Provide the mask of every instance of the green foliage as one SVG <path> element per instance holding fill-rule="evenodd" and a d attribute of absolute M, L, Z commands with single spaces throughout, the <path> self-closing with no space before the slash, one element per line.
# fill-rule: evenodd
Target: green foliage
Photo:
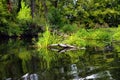
<path fill-rule="evenodd" d="M 110 41 L 111 41 L 112 37 L 112 35 L 113 34 L 109 33 L 110 32 L 104 29 L 98 29 L 96 30 L 91 32 L 91 37 L 92 39 L 103 40 L 107 41 L 105 40 Z"/>
<path fill-rule="evenodd" d="M 21 7 L 19 12 L 18 13 L 17 18 L 16 16 L 19 27 L 20 31 L 18 31 L 22 33 L 20 34 L 30 34 L 30 31 L 32 36 L 32 32 L 30 30 L 30 26 L 33 22 L 32 21 L 31 10 L 29 6 L 23 1 L 25 0 L 21 0 Z M 33 21 L 34 21 L 34 20 L 33 19 Z M 34 29 L 34 31 L 35 31 L 35 30 Z"/>
<path fill-rule="evenodd" d="M 51 24 L 53 28 L 58 28 L 62 26 L 63 22 L 62 18 L 63 16 L 61 14 L 60 10 L 56 8 L 53 8 L 53 10 L 52 8 L 48 14 L 48 20 L 50 24 Z"/>
<path fill-rule="evenodd" d="M 116 52 L 120 52 L 120 43 L 114 43 L 113 47 L 114 45 L 115 47 L 114 48 Z M 119 55 L 120 57 L 120 54 Z"/>
<path fill-rule="evenodd" d="M 86 40 L 86 45 L 92 47 L 99 47 L 102 51 L 106 45 L 104 41 L 102 40 Z M 111 42 L 106 42 L 107 44 Z"/>
<path fill-rule="evenodd" d="M 40 56 L 41 58 L 41 55 L 44 61 L 44 64 L 45 62 L 47 66 L 46 67 L 48 70 L 50 67 L 50 65 L 52 62 L 53 61 L 59 58 L 57 57 L 59 56 L 54 55 L 57 53 L 54 53 L 52 50 L 52 52 L 46 49 L 42 48 L 38 49 L 38 56 Z"/>
<path fill-rule="evenodd" d="M 5 5 L 5 3 L 4 5 L 2 1 L 0 1 L 0 24 L 3 25 L 1 24 L 6 24 L 7 22 L 7 18 L 8 18 L 10 14 L 8 13 L 7 8 Z"/>
<path fill-rule="evenodd" d="M 72 33 L 77 31 L 78 29 L 77 25 L 75 24 L 64 24 L 64 25 L 61 29 L 61 31 L 68 33 Z"/>
<path fill-rule="evenodd" d="M 90 33 L 85 30 L 86 29 L 81 28 L 77 31 L 76 35 L 77 34 L 79 38 L 85 39 L 89 39 Z"/>
<path fill-rule="evenodd" d="M 17 18 L 20 20 L 30 21 L 32 17 L 31 18 L 30 12 L 31 12 L 29 7 L 27 7 L 29 6 L 24 4 L 26 3 L 22 0 L 21 3 L 21 8 L 18 14 Z"/>
<path fill-rule="evenodd" d="M 43 33 L 42 38 L 40 37 L 38 44 L 40 47 L 47 47 L 49 43 L 49 40 L 51 35 L 49 29 L 48 31 L 48 27 L 47 27 L 45 32 Z"/>
<path fill-rule="evenodd" d="M 3 32 L 4 32 L 4 29 L 6 28 L 1 28 L 6 25 L 7 25 L 8 21 L 9 16 L 10 18 L 10 14 L 7 10 L 7 6 L 6 8 L 5 4 L 2 4 L 5 2 L 0 1 L 0 29 L 1 27 L 0 31 Z"/>
<path fill-rule="evenodd" d="M 19 26 L 16 21 L 13 20 L 16 18 L 13 18 L 13 16 L 8 10 L 6 4 L 5 6 L 6 1 L 1 1 L 0 4 L 0 34 L 12 36 L 16 36 L 15 35 L 19 36 L 22 32 Z M 14 16 L 15 17 L 15 14 Z"/>
<path fill-rule="evenodd" d="M 13 22 L 9 22 L 8 29 L 7 33 L 8 33 L 9 36 L 15 36 L 13 35 L 20 36 L 23 32 L 17 23 Z"/>
<path fill-rule="evenodd" d="M 30 28 L 29 26 L 34 23 L 35 25 L 43 26 L 47 23 L 47 24 L 51 25 L 52 29 L 56 29 L 65 32 L 70 33 L 77 32 L 81 26 L 78 25 L 84 25 L 84 28 L 92 28 L 96 27 L 96 24 L 102 25 L 104 25 L 99 27 L 105 27 L 104 23 L 108 24 L 108 28 L 109 26 L 111 27 L 118 26 L 120 23 L 120 9 L 119 11 L 120 5 L 118 0 L 77 0 L 69 0 L 57 1 L 59 0 L 54 1 L 44 0 L 35 0 L 33 3 L 29 0 L 21 0 L 21 7 L 19 1 L 20 0 L 16 1 L 17 0 L 10 1 L 12 2 L 8 4 L 8 1 L 4 0 L 2 0 L 0 3 L 0 34 L 10 35 L 19 35 L 30 32 Z M 98 33 L 97 30 L 95 34 L 100 34 L 98 38 L 98 36 L 94 37 L 97 39 L 101 39 L 100 36 L 104 36 L 104 40 L 105 39 L 109 38 L 109 34 L 108 36 L 107 33 L 102 34 L 98 30 Z M 40 30 L 37 27 L 36 29 L 32 28 L 33 32 L 38 31 Z M 31 10 L 34 15 L 33 19 L 31 15 L 31 14 Z M 9 7 L 13 8 L 11 9 L 13 10 L 9 11 Z M 34 4 L 35 5 L 30 5 L 30 4 Z M 18 10 L 20 7 L 20 11 Z M 118 35 L 118 33 L 115 34 Z M 77 26 L 76 24 L 77 22 Z M 81 35 L 80 33 L 79 35 Z M 93 36 L 95 36 L 94 34 Z M 87 37 L 86 35 L 85 37 Z M 32 9 L 33 8 L 35 9 Z M 89 39 L 89 36 L 88 37 Z"/>
<path fill-rule="evenodd" d="M 86 30 L 81 28 L 81 29 L 76 32 L 72 33 L 71 34 L 66 36 L 66 38 L 64 35 L 62 36 L 55 34 L 51 34 L 50 31 L 46 30 L 46 32 L 42 34 L 44 35 L 40 37 L 38 43 L 38 44 L 41 48 L 45 47 L 44 48 L 48 46 L 50 44 L 54 44 L 58 43 L 69 44 L 78 46 L 82 46 L 82 47 L 87 45 L 88 44 L 88 40 L 95 40 L 93 44 L 91 45 L 95 45 L 93 46 L 97 45 L 101 47 L 102 46 L 106 46 L 101 43 L 101 42 L 105 41 L 106 42 L 110 42 L 112 41 L 112 37 L 114 38 L 113 36 L 115 35 L 114 31 L 116 30 L 114 29 L 109 29 L 109 28 L 107 29 L 103 28 L 99 29 L 91 29 L 87 31 Z M 96 41 L 97 39 L 97 43 Z"/>
<path fill-rule="evenodd" d="M 39 40 L 37 44 L 40 48 L 48 48 L 46 47 L 50 44 L 59 43 L 62 38 L 59 36 L 53 33 L 54 34 L 51 33 L 47 25 L 46 27 L 46 31 L 41 35 L 39 35 Z"/>
<path fill-rule="evenodd" d="M 68 44 L 79 46 L 83 46 L 82 47 L 86 45 L 85 40 L 79 37 L 79 35 L 75 34 L 73 34 L 67 38 L 63 41 L 63 43 Z"/>
<path fill-rule="evenodd" d="M 75 23 L 73 22 L 77 21 L 80 22 L 82 24 L 86 24 L 86 27 L 91 27 L 92 29 L 95 25 L 95 23 L 103 24 L 104 22 L 109 24 L 109 26 L 117 26 L 119 23 L 118 24 L 119 20 L 118 20 L 120 17 L 119 10 L 117 9 L 118 5 L 116 5 L 117 3 L 117 1 L 111 1 L 113 0 L 107 1 L 109 0 L 105 1 L 93 0 L 88 1 L 90 0 L 83 1 L 85 0 L 78 0 L 75 6 L 74 4 L 73 6 L 72 2 L 68 2 L 70 3 L 66 5 L 63 7 L 63 13 L 64 11 L 63 15 L 68 17 L 67 19 L 71 22 Z"/>
<path fill-rule="evenodd" d="M 120 41 L 120 24 L 119 26 L 115 32 L 113 36 L 113 40 Z"/>
<path fill-rule="evenodd" d="M 86 46 L 86 39 L 88 38 L 89 34 L 85 29 L 80 28 L 77 32 L 75 32 L 66 38 L 63 42 L 64 43 L 75 45 L 80 46 Z"/>

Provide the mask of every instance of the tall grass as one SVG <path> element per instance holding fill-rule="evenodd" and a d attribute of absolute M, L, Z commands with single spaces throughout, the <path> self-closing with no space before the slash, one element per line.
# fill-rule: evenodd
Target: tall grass
<path fill-rule="evenodd" d="M 48 27 L 46 27 L 46 31 L 41 35 L 38 36 L 40 36 L 39 39 L 38 43 L 37 43 L 40 48 L 42 47 L 46 48 L 44 47 L 48 47 L 46 46 L 51 42 L 49 40 L 51 35 L 48 29 Z"/>
<path fill-rule="evenodd" d="M 119 25 L 113 36 L 113 39 L 116 41 L 120 41 L 120 25 Z"/>
<path fill-rule="evenodd" d="M 47 25 L 46 30 L 39 38 L 38 44 L 40 47 L 41 48 L 46 48 L 48 45 L 53 44 L 63 43 L 64 44 L 69 44 L 79 46 L 85 46 L 87 45 L 87 41 L 90 40 L 104 41 L 111 42 L 113 37 L 115 40 L 120 40 L 119 36 L 120 34 L 120 28 L 117 29 L 117 32 L 113 32 L 115 31 L 115 29 L 113 30 L 109 28 L 92 29 L 86 30 L 82 28 L 81 28 L 76 32 L 72 33 L 68 33 L 67 36 L 68 37 L 65 37 L 58 34 L 62 34 L 61 33 L 57 34 L 52 32 L 51 33 L 48 27 Z M 63 35 L 66 34 L 65 32 Z"/>
<path fill-rule="evenodd" d="M 38 50 L 38 54 L 40 54 L 38 56 L 42 58 L 46 66 L 46 68 L 50 69 L 48 68 L 50 68 L 50 64 L 53 63 L 51 62 L 57 59 L 56 53 L 54 52 L 50 52 L 52 51 L 42 48 Z"/>
<path fill-rule="evenodd" d="M 46 31 L 42 34 L 39 35 L 39 42 L 38 40 L 37 44 L 39 47 L 40 48 L 47 48 L 47 46 L 51 44 L 60 43 L 62 39 L 62 37 L 57 35 L 58 34 L 52 33 L 50 32 L 48 24 L 46 27 Z"/>
<path fill-rule="evenodd" d="M 77 32 L 72 34 L 66 38 L 63 42 L 63 43 L 68 44 L 79 46 L 85 46 L 86 44 L 85 40 L 81 33 L 79 31 Z"/>
<path fill-rule="evenodd" d="M 90 38 L 94 40 L 100 40 L 107 41 L 111 41 L 112 37 L 112 35 L 111 31 L 108 30 L 108 32 L 105 28 L 103 29 L 97 29 L 93 31 L 90 32 Z"/>
<path fill-rule="evenodd" d="M 56 54 L 56 52 L 49 52 L 51 51 L 47 50 L 47 46 L 51 44 L 59 44 L 57 43 L 69 44 L 74 45 L 79 47 L 90 46 L 94 46 L 99 47 L 102 51 L 103 49 L 104 48 L 106 44 L 102 42 L 104 41 L 111 42 L 113 37 L 116 40 L 120 40 L 119 36 L 120 34 L 120 26 L 117 30 L 115 29 L 108 28 L 96 29 L 91 29 L 87 31 L 88 30 L 82 29 L 80 28 L 78 31 L 73 33 L 67 34 L 67 37 L 63 38 L 65 37 L 58 34 L 56 34 L 52 32 L 50 32 L 49 27 L 50 26 L 46 26 L 46 31 L 42 34 L 39 36 L 38 46 L 39 44 L 40 47 L 38 51 L 41 57 L 42 55 L 48 68 L 50 67 L 50 64 L 57 60 L 59 59 L 57 58 L 59 58 L 61 54 Z M 82 56 L 85 52 L 85 50 L 83 50 L 77 53 L 76 51 L 77 54 L 74 54 L 75 52 L 72 53 L 72 51 L 70 52 L 66 52 L 67 55 L 71 58 L 71 62 L 75 63 L 77 62 L 77 58 L 80 56 Z M 115 49 L 118 50 L 119 50 L 119 46 L 118 48 Z M 63 56 L 65 54 L 62 54 L 62 58 Z"/>
<path fill-rule="evenodd" d="M 69 33 L 73 33 L 77 31 L 78 29 L 77 24 L 64 24 L 64 25 L 61 29 L 62 32 Z"/>

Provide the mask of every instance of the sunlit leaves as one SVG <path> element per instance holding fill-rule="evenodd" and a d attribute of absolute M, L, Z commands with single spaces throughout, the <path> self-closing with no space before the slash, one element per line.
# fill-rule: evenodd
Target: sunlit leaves
<path fill-rule="evenodd" d="M 21 3 L 21 8 L 18 14 L 17 18 L 20 20 L 24 20 L 29 21 L 31 18 L 30 12 L 30 8 L 26 5 L 25 6 L 25 2 L 22 0 Z"/>
<path fill-rule="evenodd" d="M 120 25 L 113 36 L 113 39 L 119 41 L 120 41 Z"/>

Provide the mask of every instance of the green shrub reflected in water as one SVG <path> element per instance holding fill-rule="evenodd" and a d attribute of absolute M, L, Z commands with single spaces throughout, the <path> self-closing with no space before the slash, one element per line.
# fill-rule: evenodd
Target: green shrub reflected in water
<path fill-rule="evenodd" d="M 44 80 L 58 80 L 63 78 L 66 79 L 72 79 L 76 76 L 79 78 L 85 78 L 85 77 L 89 78 L 86 76 L 90 75 L 102 73 L 107 70 L 111 72 L 110 73 L 112 76 L 112 78 L 118 78 L 120 77 L 115 77 L 115 72 L 120 73 L 118 72 L 117 72 L 119 68 L 119 63 L 120 57 L 118 53 L 116 52 L 119 50 L 119 46 L 114 43 L 111 43 L 114 47 L 115 51 L 113 50 L 115 52 L 109 51 L 104 51 L 105 46 L 110 43 L 105 43 L 106 42 L 92 40 L 88 41 L 86 41 L 86 49 L 82 50 L 73 51 L 69 51 L 62 53 L 42 48 L 34 48 L 30 46 L 32 46 L 31 43 L 27 43 L 27 41 L 19 40 L 8 40 L 8 41 L 0 43 L 0 74 L 1 72 L 0 79 L 2 80 L 10 77 L 16 79 L 21 78 L 24 74 L 28 73 L 31 74 L 35 73 L 39 75 L 39 79 Z M 73 67 L 74 65 L 74 69 L 71 68 L 71 66 Z M 102 75 L 101 77 L 102 79 L 106 79 L 104 78 L 102 78 Z M 108 75 L 107 79 L 109 79 L 109 77 Z"/>

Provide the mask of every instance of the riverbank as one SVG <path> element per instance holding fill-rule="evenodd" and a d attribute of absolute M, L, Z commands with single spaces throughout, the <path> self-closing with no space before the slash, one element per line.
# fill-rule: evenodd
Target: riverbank
<path fill-rule="evenodd" d="M 110 43 L 114 41 L 119 41 L 120 39 L 119 37 L 120 33 L 120 27 L 116 28 L 105 28 L 93 29 L 89 29 L 87 30 L 83 28 L 81 28 L 77 31 L 73 33 L 68 33 L 68 34 L 61 32 L 59 32 L 59 34 L 52 32 L 51 33 L 47 27 L 46 31 L 42 34 L 39 34 L 39 39 L 37 43 L 37 45 L 41 48 L 47 48 L 48 45 L 53 44 L 60 44 L 60 43 L 64 44 L 68 44 L 77 46 L 82 47 L 87 45 L 85 44 L 87 44 L 89 40 L 95 40 Z"/>

